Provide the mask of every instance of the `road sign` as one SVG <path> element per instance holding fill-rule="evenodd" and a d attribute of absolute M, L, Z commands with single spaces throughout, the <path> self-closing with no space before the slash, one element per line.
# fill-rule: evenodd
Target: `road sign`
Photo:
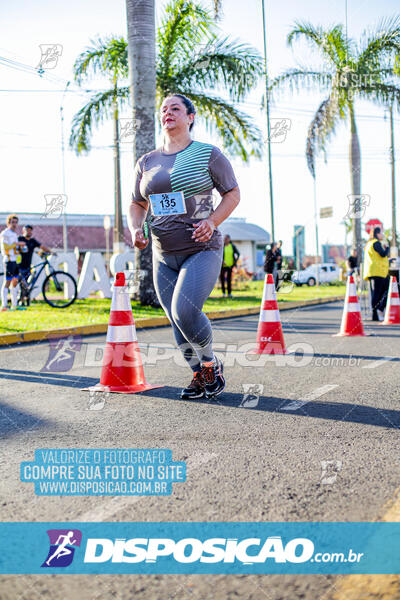
<path fill-rule="evenodd" d="M 365 225 L 365 229 L 368 234 L 369 234 L 372 229 L 376 227 L 380 227 L 382 232 L 383 232 L 383 224 L 380 220 L 376 219 L 370 219 Z"/>
<path fill-rule="evenodd" d="M 320 218 L 329 218 L 333 216 L 333 207 L 326 207 L 320 209 Z"/>

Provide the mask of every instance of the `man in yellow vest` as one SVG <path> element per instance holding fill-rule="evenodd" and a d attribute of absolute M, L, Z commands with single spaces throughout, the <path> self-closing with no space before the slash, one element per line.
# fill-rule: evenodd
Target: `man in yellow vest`
<path fill-rule="evenodd" d="M 224 246 L 223 261 L 221 269 L 220 278 L 223 296 L 225 296 L 225 280 L 226 278 L 228 297 L 232 299 L 231 289 L 232 271 L 234 266 L 236 266 L 240 254 L 238 250 L 234 244 L 233 244 L 229 235 L 225 235 L 224 240 Z"/>
<path fill-rule="evenodd" d="M 388 246 L 384 247 L 381 242 L 384 237 L 379 227 L 375 227 L 370 234 L 370 238 L 364 249 L 364 265 L 363 278 L 370 281 L 372 292 L 372 310 L 373 314 L 372 321 L 378 321 L 383 320 L 383 314 L 385 307 L 388 289 L 389 279 L 388 275 L 389 271 L 389 262 L 388 258 L 389 250 Z"/>

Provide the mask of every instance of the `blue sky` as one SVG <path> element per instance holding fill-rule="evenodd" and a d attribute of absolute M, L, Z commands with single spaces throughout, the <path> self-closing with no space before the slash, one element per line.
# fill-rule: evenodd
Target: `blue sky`
<path fill-rule="evenodd" d="M 17 0 L 1 6 L 0 12 L 3 28 L 0 44 L 0 56 L 36 67 L 40 58 L 39 44 L 62 44 L 63 50 L 56 68 L 47 72 L 51 81 L 33 74 L 1 66 L 1 131 L 0 157 L 3 168 L 0 189 L 2 210 L 44 212 L 46 194 L 60 193 L 62 189 L 61 160 L 60 107 L 65 83 L 71 79 L 74 59 L 96 35 L 126 35 L 125 3 L 121 0 L 91 0 L 62 2 L 58 0 L 30 2 Z M 315 253 L 312 179 L 307 169 L 304 153 L 308 124 L 324 96 L 318 93 L 283 94 L 273 102 L 271 118 L 289 119 L 291 125 L 284 142 L 272 144 L 272 153 L 276 235 L 284 241 L 284 252 L 290 254 L 294 224 L 306 224 L 306 252 Z M 66 153 L 66 191 L 68 196 L 67 213 L 113 213 L 112 125 L 105 122 L 93 137 L 93 150 L 88 157 L 77 157 L 68 149 Z M 319 1 L 267 0 L 269 70 L 272 77 L 297 64 L 318 65 L 318 58 L 300 43 L 294 53 L 286 44 L 286 38 L 295 20 L 306 20 L 325 26 L 344 21 L 345 0 Z M 388 161 L 389 123 L 384 110 L 366 102 L 357 102 L 356 107 L 362 154 L 362 192 L 372 197 L 365 218 L 377 217 L 383 220 L 385 227 L 390 227 L 390 167 Z M 322 158 L 317 161 L 317 198 L 319 207 L 333 206 L 334 217 L 320 221 L 320 243 L 343 243 L 344 229 L 340 223 L 347 212 L 350 181 L 348 158 L 349 130 L 342 125 L 329 148 L 327 165 Z M 270 229 L 267 158 L 261 161 L 253 160 L 246 167 L 237 158 L 233 162 L 242 193 L 242 202 L 234 214 Z M 224 0 L 223 16 L 219 24 L 223 34 L 252 44 L 263 52 L 261 0 Z M 348 0 L 348 36 L 357 37 L 365 28 L 376 25 L 383 16 L 390 16 L 400 12 L 397 0 Z M 123 144 L 122 177 L 124 211 L 129 201 L 133 168 L 130 144 Z M 71 119 L 86 99 L 74 86 L 75 92 L 66 94 L 64 99 L 65 135 L 68 140 Z M 259 107 L 262 91 L 261 83 L 241 107 L 256 118 L 260 127 L 265 127 L 265 117 Z M 218 139 L 212 138 L 200 127 L 196 127 L 196 139 L 219 144 Z M 400 137 L 399 118 L 396 114 L 395 131 L 397 148 Z M 157 16 L 161 14 L 165 1 L 157 1 Z M 105 81 L 92 82 L 89 87 L 104 87 Z M 211 1 L 204 0 L 204 6 L 211 6 Z"/>

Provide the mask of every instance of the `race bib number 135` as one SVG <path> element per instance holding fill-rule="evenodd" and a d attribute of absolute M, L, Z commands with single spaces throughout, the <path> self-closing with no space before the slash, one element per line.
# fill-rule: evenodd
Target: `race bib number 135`
<path fill-rule="evenodd" d="M 173 215 L 186 214 L 186 207 L 183 192 L 170 192 L 172 193 L 151 194 L 149 196 L 151 203 L 152 211 L 154 216 L 162 216 Z"/>

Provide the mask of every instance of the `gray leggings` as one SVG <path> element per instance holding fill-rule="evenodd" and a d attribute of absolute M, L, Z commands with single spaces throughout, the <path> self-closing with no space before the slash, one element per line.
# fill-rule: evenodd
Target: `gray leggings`
<path fill-rule="evenodd" d="M 171 323 L 176 341 L 186 360 L 194 372 L 199 371 L 202 363 L 213 359 L 212 342 L 212 331 L 210 321 L 202 311 L 203 304 L 210 294 L 214 287 L 221 269 L 223 248 L 219 250 L 210 250 L 200 251 L 192 255 L 182 254 L 167 255 L 153 249 L 153 273 L 155 289 L 159 300 Z"/>

